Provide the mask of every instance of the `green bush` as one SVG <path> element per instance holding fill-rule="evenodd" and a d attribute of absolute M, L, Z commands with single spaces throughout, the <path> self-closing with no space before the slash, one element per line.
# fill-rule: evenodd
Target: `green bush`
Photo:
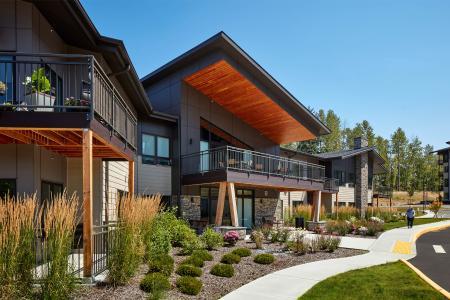
<path fill-rule="evenodd" d="M 323 251 L 334 252 L 338 247 L 340 243 L 341 239 L 337 237 L 334 237 L 326 235 L 321 235 L 315 239 L 317 239 L 317 241 L 318 249 Z"/>
<path fill-rule="evenodd" d="M 344 236 L 352 231 L 352 228 L 351 223 L 346 220 L 331 220 L 326 223 L 326 229 L 328 233 L 336 233 L 341 236 Z"/>
<path fill-rule="evenodd" d="M 262 264 L 270 264 L 274 262 L 275 261 L 275 257 L 271 254 L 259 254 L 255 256 L 254 261 L 255 263 Z"/>
<path fill-rule="evenodd" d="M 196 256 L 190 256 L 181 262 L 181 264 L 190 265 L 192 265 L 196 267 L 200 267 L 200 268 L 204 266 L 204 260 Z"/>
<path fill-rule="evenodd" d="M 172 236 L 172 245 L 175 247 L 182 247 L 183 241 L 190 237 L 190 236 L 195 235 L 195 232 L 189 225 L 185 220 L 178 219 L 174 226 Z"/>
<path fill-rule="evenodd" d="M 254 242 L 257 249 L 262 249 L 263 245 L 263 242 L 264 236 L 262 231 L 258 229 L 259 230 L 253 230 L 251 236 L 251 240 Z"/>
<path fill-rule="evenodd" d="M 201 290 L 202 286 L 202 282 L 199 280 L 193 277 L 185 276 L 184 276 L 177 278 L 176 285 L 180 291 L 184 294 L 191 295 L 198 295 Z"/>
<path fill-rule="evenodd" d="M 303 255 L 305 254 L 307 250 L 307 246 L 304 239 L 304 235 L 302 233 L 296 232 L 292 241 L 288 241 L 286 245 L 287 249 L 291 251 L 295 254 L 299 255 Z"/>
<path fill-rule="evenodd" d="M 181 276 L 187 276 L 196 277 L 200 277 L 202 273 L 202 270 L 199 268 L 189 264 L 183 264 L 177 267 L 176 273 Z"/>
<path fill-rule="evenodd" d="M 206 249 L 211 250 L 215 249 L 222 246 L 223 244 L 223 236 L 219 233 L 215 232 L 212 228 L 208 227 L 207 227 L 202 234 L 200 238 L 203 243 L 204 244 Z"/>
<path fill-rule="evenodd" d="M 237 255 L 241 257 L 246 257 L 251 256 L 251 250 L 247 248 L 238 248 L 234 250 L 230 253 Z"/>
<path fill-rule="evenodd" d="M 217 264 L 213 266 L 210 272 L 213 275 L 221 277 L 225 277 L 229 278 L 233 276 L 234 274 L 234 269 L 232 265 L 226 264 Z"/>
<path fill-rule="evenodd" d="M 185 255 L 189 255 L 193 253 L 193 251 L 203 249 L 204 247 L 203 243 L 195 233 L 196 232 L 192 232 L 187 236 L 186 236 L 184 240 L 181 242 L 182 246 L 181 254 Z"/>
<path fill-rule="evenodd" d="M 211 261 L 213 260 L 213 256 L 206 250 L 202 249 L 203 250 L 194 250 L 191 256 L 194 257 L 196 257 L 202 259 L 204 261 Z"/>
<path fill-rule="evenodd" d="M 152 273 L 148 274 L 141 280 L 140 285 L 140 289 L 146 292 L 151 293 L 152 293 L 169 290 L 171 286 L 168 277 L 161 273 Z"/>
<path fill-rule="evenodd" d="M 163 274 L 167 276 L 170 276 L 174 268 L 174 260 L 171 256 L 167 254 L 163 254 L 163 255 L 152 257 L 148 264 L 149 269 L 149 273 L 156 273 L 158 272 Z"/>
<path fill-rule="evenodd" d="M 240 256 L 232 253 L 228 253 L 223 255 L 220 262 L 226 264 L 236 264 L 240 262 L 241 258 Z"/>

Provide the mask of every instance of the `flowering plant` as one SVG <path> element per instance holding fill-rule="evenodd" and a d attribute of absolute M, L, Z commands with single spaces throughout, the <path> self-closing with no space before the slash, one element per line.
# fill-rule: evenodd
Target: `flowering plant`
<path fill-rule="evenodd" d="M 366 235 L 368 231 L 368 228 L 363 226 L 362 226 L 358 228 L 357 231 L 360 235 Z"/>
<path fill-rule="evenodd" d="M 376 223 L 383 224 L 384 222 L 383 220 L 377 217 L 373 217 L 375 216 L 371 217 L 370 216 L 369 220 Z"/>
<path fill-rule="evenodd" d="M 237 231 L 228 231 L 230 232 L 226 232 L 224 236 L 224 242 L 225 242 L 230 245 L 234 246 L 239 239 L 239 235 Z"/>

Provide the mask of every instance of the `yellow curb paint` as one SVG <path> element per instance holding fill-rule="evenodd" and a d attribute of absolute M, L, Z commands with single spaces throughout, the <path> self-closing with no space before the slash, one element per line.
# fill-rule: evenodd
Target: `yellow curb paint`
<path fill-rule="evenodd" d="M 431 227 L 427 228 L 426 228 L 416 233 L 415 233 L 414 237 L 413 242 L 417 241 L 418 238 L 423 235 L 430 232 L 439 231 L 447 228 L 450 227 L 450 223 L 446 224 L 444 224 Z"/>
<path fill-rule="evenodd" d="M 450 293 L 443 288 L 432 280 L 409 262 L 403 259 L 400 260 L 405 264 L 411 269 L 420 277 L 432 287 L 436 290 L 442 294 L 448 299 L 450 299 Z"/>
<path fill-rule="evenodd" d="M 392 251 L 393 253 L 404 254 L 411 254 L 412 252 L 411 247 L 412 243 L 398 240 L 396 242 Z"/>

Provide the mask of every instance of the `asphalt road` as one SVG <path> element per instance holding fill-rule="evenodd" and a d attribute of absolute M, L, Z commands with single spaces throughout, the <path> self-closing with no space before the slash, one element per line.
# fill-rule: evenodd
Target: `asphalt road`
<path fill-rule="evenodd" d="M 417 256 L 408 261 L 411 263 L 435 282 L 445 289 L 450 292 L 450 229 L 446 229 L 441 231 L 428 233 L 420 237 L 416 242 L 417 252 Z"/>

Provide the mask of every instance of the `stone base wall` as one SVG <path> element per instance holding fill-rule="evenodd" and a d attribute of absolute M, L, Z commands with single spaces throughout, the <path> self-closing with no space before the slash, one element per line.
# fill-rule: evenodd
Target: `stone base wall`
<path fill-rule="evenodd" d="M 200 196 L 181 195 L 181 201 L 180 208 L 181 214 L 184 219 L 193 220 L 200 220 L 201 218 L 201 206 L 200 208 L 201 203 Z M 177 202 L 176 196 L 174 200 L 175 204 Z"/>
<path fill-rule="evenodd" d="M 281 220 L 283 213 L 282 201 L 277 198 L 255 198 L 255 226 L 261 226 L 263 222 L 262 221 L 263 217 L 273 220 Z"/>

